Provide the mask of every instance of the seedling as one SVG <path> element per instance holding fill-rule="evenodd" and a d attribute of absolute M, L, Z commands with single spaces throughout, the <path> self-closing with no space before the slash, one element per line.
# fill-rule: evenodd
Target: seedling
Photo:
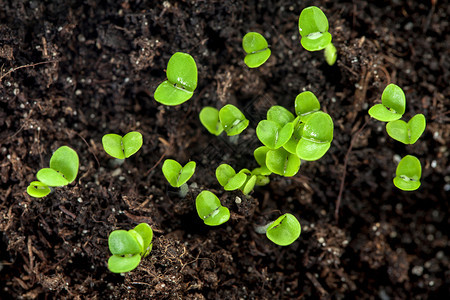
<path fill-rule="evenodd" d="M 155 91 L 154 96 L 155 100 L 161 104 L 173 106 L 181 104 L 190 99 L 193 95 L 193 93 L 197 86 L 198 75 L 197 72 L 197 67 L 195 61 L 191 55 L 177 51 L 170 59 L 167 66 L 167 80 L 160 84 Z"/>
<path fill-rule="evenodd" d="M 305 91 L 297 95 L 296 99 L 295 100 L 295 110 L 296 114 L 302 118 L 306 116 L 315 112 L 319 111 L 321 107 L 319 102 L 317 98 L 313 93 L 309 91 Z"/>
<path fill-rule="evenodd" d="M 380 121 L 387 122 L 397 120 L 401 118 L 405 111 L 406 104 L 405 95 L 402 89 L 398 86 L 394 84 L 389 84 L 384 90 L 381 97 L 382 101 L 382 104 L 377 104 L 371 107 L 368 112 L 370 116 Z"/>
<path fill-rule="evenodd" d="M 215 135 L 218 136 L 223 132 L 223 128 L 221 122 L 220 124 L 219 116 L 219 112 L 216 108 L 210 107 L 204 107 L 200 112 L 199 116 L 200 120 L 203 125 L 210 133 Z"/>
<path fill-rule="evenodd" d="M 277 149 L 281 147 L 289 141 L 292 135 L 294 129 L 294 125 L 292 122 L 295 116 L 282 106 L 272 106 L 267 113 L 267 120 L 260 121 L 256 129 L 256 133 L 260 141 L 266 146 L 271 149 Z"/>
<path fill-rule="evenodd" d="M 142 258 L 147 256 L 150 252 L 152 248 L 153 231 L 149 225 L 145 223 L 141 223 L 133 229 L 127 231 L 125 230 L 116 230 L 110 233 L 108 240 L 109 250 L 113 254 L 108 261 L 108 267 L 111 272 L 116 273 L 122 273 L 131 271 L 138 266 Z"/>
<path fill-rule="evenodd" d="M 265 38 L 260 34 L 256 32 L 248 32 L 243 38 L 242 45 L 244 50 L 247 54 L 244 60 L 245 64 L 250 68 L 256 68 L 260 66 L 267 61 L 271 54 L 271 50 L 268 48 L 268 44 Z"/>
<path fill-rule="evenodd" d="M 232 136 L 237 135 L 247 128 L 249 124 L 249 120 L 247 120 L 242 112 L 238 108 L 231 104 L 227 104 L 219 110 L 219 120 L 228 136 Z"/>
<path fill-rule="evenodd" d="M 396 176 L 393 180 L 394 185 L 398 188 L 404 191 L 413 191 L 418 189 L 421 185 L 420 181 L 421 175 L 421 165 L 419 160 L 414 156 L 408 155 L 402 158 L 397 167 L 396 172 Z"/>
<path fill-rule="evenodd" d="M 309 51 L 317 51 L 325 49 L 325 59 L 330 66 L 335 63 L 337 55 L 336 49 L 332 43 L 332 36 L 328 31 L 329 27 L 328 20 L 326 16 L 321 9 L 315 6 L 311 6 L 302 10 L 301 14 L 300 14 L 298 26 L 301 37 L 301 43 L 304 48 Z"/>
<path fill-rule="evenodd" d="M 333 122 L 330 116 L 323 112 L 316 112 L 301 119 L 304 123 L 299 130 L 301 130 L 301 137 L 296 148 L 296 154 L 301 159 L 311 161 L 317 160 L 323 156 L 329 149 L 333 138 L 333 131 L 334 127 Z"/>
<path fill-rule="evenodd" d="M 220 201 L 216 195 L 209 191 L 202 191 L 196 198 L 196 207 L 199 217 L 203 220 L 206 225 L 211 226 L 217 226 L 222 224 L 228 221 L 230 217 L 230 213 L 228 208 L 222 206 Z"/>
<path fill-rule="evenodd" d="M 226 164 L 221 164 L 216 170 L 216 177 L 219 182 L 224 188 L 224 190 L 229 191 L 240 189 L 243 193 L 245 195 L 249 194 L 253 189 L 255 185 L 257 177 L 251 173 L 248 169 L 243 169 L 237 173 L 230 165 Z"/>
<path fill-rule="evenodd" d="M 262 234 L 266 234 L 267 238 L 276 244 L 282 246 L 286 246 L 291 244 L 300 237 L 301 230 L 301 226 L 299 222 L 296 217 L 291 214 L 287 213 L 278 218 L 274 221 L 266 225 L 255 228 L 256 232 Z"/>
<path fill-rule="evenodd" d="M 267 154 L 270 149 L 266 146 L 261 146 L 254 150 L 254 155 L 255 159 L 260 166 L 261 167 L 256 169 L 252 172 L 257 175 L 262 175 L 266 176 L 271 175 L 272 171 L 268 169 L 266 162 Z"/>
<path fill-rule="evenodd" d="M 180 188 L 180 196 L 184 198 L 188 191 L 188 187 L 186 182 L 192 177 L 195 171 L 196 165 L 197 164 L 193 161 L 188 162 L 183 168 L 177 161 L 170 159 L 166 159 L 163 164 L 162 169 L 164 175 L 167 180 L 171 186 L 176 188 Z"/>
<path fill-rule="evenodd" d="M 31 196 L 37 198 L 41 198 L 47 196 L 51 191 L 52 190 L 48 186 L 43 183 L 39 181 L 34 181 L 30 183 L 30 184 L 27 188 L 27 193 Z"/>
<path fill-rule="evenodd" d="M 102 144 L 105 151 L 109 155 L 118 159 L 124 159 L 129 157 L 136 153 L 143 145 L 143 138 L 141 133 L 134 131 L 128 133 L 123 137 L 117 134 L 107 134 L 102 137 Z"/>
<path fill-rule="evenodd" d="M 426 122 L 425 118 L 423 114 L 418 114 L 412 117 L 408 123 L 402 120 L 397 120 L 389 122 L 386 126 L 386 130 L 389 136 L 395 140 L 399 141 L 405 144 L 413 144 L 417 141 L 424 131 L 426 126 Z"/>
<path fill-rule="evenodd" d="M 68 185 L 74 181 L 77 175 L 79 166 L 79 159 L 77 154 L 74 150 L 67 146 L 62 146 L 55 151 L 52 156 L 50 160 L 50 168 L 44 168 L 38 171 L 36 176 L 39 181 L 43 184 L 47 186 L 53 187 L 62 186 Z"/>
<path fill-rule="evenodd" d="M 294 176 L 299 170 L 301 162 L 298 156 L 290 153 L 283 148 L 281 148 L 274 150 L 268 150 L 266 157 L 266 165 L 269 170 L 274 173 L 282 176 L 289 177 Z"/>

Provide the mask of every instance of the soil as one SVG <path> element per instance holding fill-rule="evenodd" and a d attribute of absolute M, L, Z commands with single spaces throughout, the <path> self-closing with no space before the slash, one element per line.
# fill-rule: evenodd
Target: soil
<path fill-rule="evenodd" d="M 73 0 L 33 1 L 12 0 L 0 2 L 0 231 L 0 294 L 2 299 L 345 299 L 444 299 L 450 294 L 449 207 L 450 173 L 449 157 L 450 123 L 449 106 L 450 88 L 450 6 L 447 1 L 231 1 L 77 1 Z M 334 140 L 328 153 L 316 162 L 303 162 L 298 175 L 288 178 L 272 175 L 269 185 L 256 188 L 248 198 L 237 192 L 224 192 L 215 178 L 215 167 L 225 162 L 237 169 L 257 167 L 252 151 L 259 145 L 254 129 L 271 105 L 281 105 L 294 112 L 295 95 L 305 90 L 313 91 L 335 122 Z M 381 122 L 368 118 L 367 108 L 380 101 L 382 90 L 391 82 L 403 88 L 407 97 L 406 120 L 418 113 L 424 113 L 428 127 L 415 145 L 404 145 L 389 138 Z M 122 275 L 109 272 L 106 264 L 109 254 L 107 239 L 111 230 L 131 228 L 145 221 L 155 230 L 153 250 L 134 271 Z M 154 90 L 165 78 L 165 69 L 170 56 L 177 51 L 190 53 L 198 63 L 199 83 L 192 99 L 177 107 L 162 106 L 153 99 Z M 66 144 L 78 152 L 81 164 L 76 182 L 40 199 L 29 197 L 25 191 L 39 169 L 47 166 L 53 151 Z M 300 45 L 297 23 L 300 10 L 312 4 L 321 7 L 328 17 L 339 59 L 334 67 L 327 66 L 321 52 L 306 52 Z M 198 114 L 204 106 L 220 107 L 229 103 L 238 106 L 250 120 L 250 125 L 234 145 L 227 137 L 210 135 L 199 121 Z M 302 225 L 302 236 L 290 246 L 278 247 L 253 229 L 288 212 L 298 217 Z M 102 150 L 101 137 L 108 133 L 124 134 L 135 129 L 144 135 L 143 149 L 119 165 Z M 196 214 L 194 203 L 197 193 L 205 189 L 212 190 L 231 211 L 231 220 L 220 227 L 206 227 Z M 183 199 L 167 183 L 161 171 L 162 161 L 170 157 L 180 162 L 197 161 L 197 169 L 188 195 Z M 423 167 L 421 188 L 414 192 L 401 192 L 392 183 L 398 159 L 408 154 L 418 156 Z M 249 69 L 243 64 L 242 36 L 249 31 L 261 32 L 268 40 L 273 54 L 259 69 Z"/>

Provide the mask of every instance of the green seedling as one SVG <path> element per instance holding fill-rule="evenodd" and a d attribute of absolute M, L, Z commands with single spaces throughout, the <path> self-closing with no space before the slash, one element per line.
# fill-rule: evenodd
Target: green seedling
<path fill-rule="evenodd" d="M 155 100 L 161 104 L 173 106 L 181 104 L 188 100 L 192 97 L 197 85 L 198 76 L 196 63 L 192 56 L 188 54 L 180 52 L 176 52 L 170 59 L 167 66 L 167 80 L 160 84 L 155 91 L 154 96 Z"/>
<path fill-rule="evenodd" d="M 289 141 L 293 133 L 294 127 L 293 123 L 287 123 L 286 125 L 282 126 L 277 123 L 273 121 L 265 120 L 261 120 L 256 129 L 256 133 L 259 140 L 266 146 L 271 149 L 277 149 L 281 147 Z"/>
<path fill-rule="evenodd" d="M 420 181 L 421 175 L 421 165 L 419 160 L 414 156 L 408 155 L 402 158 L 397 167 L 396 172 L 396 176 L 393 180 L 394 185 L 398 188 L 404 191 L 413 191 L 418 189 L 421 185 Z"/>
<path fill-rule="evenodd" d="M 380 121 L 387 122 L 397 120 L 401 118 L 405 112 L 406 103 L 404 91 L 398 86 L 394 84 L 389 84 L 384 90 L 381 98 L 382 102 L 381 104 L 377 104 L 371 107 L 368 112 L 370 116 Z"/>
<path fill-rule="evenodd" d="M 267 185 L 270 181 L 269 177 L 267 175 L 263 175 L 262 172 L 262 168 L 256 168 L 252 170 L 251 174 L 256 177 L 255 182 L 255 186 L 262 186 Z M 271 173 L 270 170 L 269 172 Z"/>
<path fill-rule="evenodd" d="M 196 165 L 197 164 L 193 161 L 188 162 L 183 168 L 177 161 L 170 159 L 166 159 L 163 164 L 162 169 L 164 175 L 167 180 L 171 186 L 176 188 L 180 188 L 180 196 L 184 198 L 188 191 L 188 187 L 186 182 L 192 177 L 195 171 Z"/>
<path fill-rule="evenodd" d="M 44 168 L 38 171 L 36 176 L 39 181 L 46 186 L 55 187 L 68 185 L 74 181 L 77 175 L 79 166 L 79 159 L 77 154 L 74 150 L 67 146 L 62 146 L 55 151 L 52 156 L 50 160 L 50 168 Z"/>
<path fill-rule="evenodd" d="M 244 60 L 245 64 L 250 68 L 256 68 L 260 66 L 266 62 L 271 55 L 271 51 L 268 47 L 268 44 L 265 38 L 260 34 L 256 32 L 248 32 L 243 38 L 242 45 L 244 50 L 247 54 Z"/>
<path fill-rule="evenodd" d="M 426 122 L 425 118 L 423 114 L 418 114 L 412 117 L 408 123 L 402 120 L 397 120 L 389 122 L 386 126 L 386 130 L 389 136 L 395 140 L 399 141 L 405 144 L 414 144 L 420 137 L 424 131 L 426 126 Z"/>
<path fill-rule="evenodd" d="M 319 102 L 317 98 L 313 93 L 309 91 L 305 91 L 297 95 L 296 99 L 295 100 L 295 111 L 298 117 L 300 115 L 300 119 L 306 116 L 315 112 L 319 111 L 321 107 Z"/>
<path fill-rule="evenodd" d="M 329 26 L 328 19 L 321 9 L 315 6 L 304 8 L 300 14 L 298 26 L 301 37 L 301 43 L 304 48 L 309 51 L 317 51 L 325 49 L 325 58 L 328 64 L 331 66 L 335 63 L 337 57 L 337 53 L 336 49 L 332 43 L 332 35 L 328 32 Z"/>
<path fill-rule="evenodd" d="M 31 196 L 37 198 L 41 198 L 47 196 L 51 191 L 52 190 L 48 186 L 43 183 L 39 181 L 34 181 L 30 183 L 30 184 L 27 188 L 27 193 Z"/>
<path fill-rule="evenodd" d="M 219 112 L 216 108 L 210 107 L 204 107 L 200 112 L 199 116 L 200 120 L 200 121 L 207 130 L 212 134 L 219 136 L 223 131 L 224 130 L 221 123 L 219 119 Z"/>
<path fill-rule="evenodd" d="M 281 148 L 274 150 L 268 150 L 266 156 L 266 165 L 269 170 L 274 173 L 282 176 L 289 177 L 296 175 L 300 167 L 301 161 L 297 155 L 290 153 L 283 148 Z"/>
<path fill-rule="evenodd" d="M 220 201 L 216 195 L 209 191 L 202 191 L 196 198 L 196 207 L 199 217 L 203 220 L 206 225 L 211 226 L 217 226 L 222 224 L 228 221 L 230 217 L 230 213 L 228 208 L 222 206 Z"/>
<path fill-rule="evenodd" d="M 299 130 L 301 131 L 300 135 L 301 137 L 296 148 L 296 153 L 299 158 L 308 161 L 312 161 L 320 159 L 329 149 L 333 138 L 333 131 L 334 127 L 333 122 L 330 116 L 323 112 L 316 112 L 301 119 L 304 123 Z"/>
<path fill-rule="evenodd" d="M 123 159 L 128 158 L 134 154 L 142 147 L 143 143 L 143 138 L 141 133 L 134 131 L 128 133 L 123 137 L 117 134 L 107 134 L 102 137 L 102 144 L 104 149 L 106 153 L 115 158 L 119 159 Z"/>
<path fill-rule="evenodd" d="M 131 271 L 138 266 L 142 258 L 147 256 L 150 252 L 152 248 L 153 231 L 149 225 L 145 223 L 141 223 L 133 229 L 127 231 L 125 230 L 116 230 L 110 233 L 108 240 L 109 250 L 113 254 L 108 261 L 108 267 L 111 272 L 116 273 L 122 273 Z"/>
<path fill-rule="evenodd" d="M 260 166 L 256 171 L 256 175 L 261 175 L 266 176 L 271 175 L 272 171 L 268 169 L 266 162 L 267 154 L 270 149 L 266 146 L 261 146 L 254 150 L 254 155 L 255 159 Z"/>
<path fill-rule="evenodd" d="M 239 173 L 243 173 L 246 174 L 246 179 L 244 183 L 240 188 L 240 189 L 244 195 L 248 195 L 254 188 L 256 184 L 258 178 L 257 175 L 253 174 L 250 170 L 246 169 L 242 169 Z"/>
<path fill-rule="evenodd" d="M 299 222 L 296 217 L 291 214 L 287 213 L 278 218 L 274 221 L 266 225 L 255 228 L 256 232 L 262 234 L 266 234 L 267 238 L 276 244 L 282 246 L 286 246 L 291 244 L 300 237 L 301 230 L 301 226 Z"/>
<path fill-rule="evenodd" d="M 247 120 L 242 112 L 238 108 L 231 104 L 227 104 L 219 110 L 219 119 L 222 126 L 228 136 L 233 136 L 239 134 L 247 128 L 249 124 L 249 120 Z"/>
<path fill-rule="evenodd" d="M 257 177 L 251 173 L 248 169 L 243 169 L 237 173 L 230 165 L 226 164 L 221 164 L 216 170 L 216 177 L 218 181 L 224 188 L 224 190 L 229 191 L 240 189 L 243 193 L 245 195 L 249 194 L 253 189 L 255 185 Z"/>
<path fill-rule="evenodd" d="M 275 105 L 271 107 L 270 107 L 267 113 L 267 120 L 274 122 L 275 122 L 281 126 L 285 126 L 288 123 L 292 122 L 295 118 L 295 117 L 290 111 L 283 107 L 281 106 Z"/>

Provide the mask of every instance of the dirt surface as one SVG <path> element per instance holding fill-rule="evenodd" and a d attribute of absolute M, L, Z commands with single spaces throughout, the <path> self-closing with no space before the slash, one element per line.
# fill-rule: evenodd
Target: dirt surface
<path fill-rule="evenodd" d="M 305 299 L 444 299 L 450 294 L 449 207 L 450 172 L 449 161 L 450 6 L 447 1 L 293 1 L 82 1 L 10 1 L 0 1 L 0 232 L 0 292 L 2 299 Z M 259 144 L 254 129 L 271 105 L 279 104 L 293 111 L 295 95 L 306 89 L 314 92 L 335 123 L 334 140 L 328 153 L 316 162 L 302 162 L 299 174 L 289 179 L 272 175 L 270 184 L 256 189 L 248 199 L 237 192 L 224 192 L 214 177 L 215 167 L 226 162 L 236 169 L 257 167 L 252 152 Z M 383 123 L 368 118 L 367 109 L 380 101 L 382 90 L 391 82 L 403 88 L 407 97 L 406 120 L 420 112 L 427 118 L 427 128 L 416 144 L 406 146 L 387 137 Z M 105 263 L 110 255 L 106 241 L 111 230 L 131 228 L 145 221 L 155 230 L 153 250 L 135 270 L 123 276 L 109 272 Z M 198 63 L 199 83 L 193 99 L 177 107 L 162 106 L 153 100 L 154 90 L 165 78 L 166 61 L 177 51 L 190 53 Z M 41 199 L 32 198 L 24 192 L 40 168 L 47 167 L 52 152 L 64 144 L 72 147 L 80 156 L 80 170 L 76 182 Z M 320 52 L 310 53 L 301 48 L 297 24 L 300 11 L 311 4 L 324 8 L 339 58 L 335 66 L 327 66 Z M 212 137 L 200 123 L 197 115 L 204 106 L 220 107 L 229 103 L 238 106 L 250 120 L 250 125 L 234 145 L 225 137 Z M 303 231 L 298 241 L 288 247 L 278 247 L 253 229 L 289 211 L 300 219 Z M 144 145 L 138 153 L 119 165 L 102 150 L 101 137 L 108 133 L 124 134 L 135 129 L 143 133 Z M 211 229 L 198 218 L 194 206 L 195 196 L 203 189 L 214 191 L 231 211 L 231 221 Z M 167 183 L 161 171 L 161 161 L 170 157 L 184 164 L 191 159 L 198 163 L 189 194 L 183 200 Z M 423 165 L 422 186 L 416 192 L 401 192 L 391 183 L 398 159 L 408 154 L 417 156 Z M 273 54 L 260 69 L 247 69 L 240 40 L 247 31 L 260 31 L 268 40 Z M 338 198 L 340 202 L 337 221 L 335 214 Z"/>

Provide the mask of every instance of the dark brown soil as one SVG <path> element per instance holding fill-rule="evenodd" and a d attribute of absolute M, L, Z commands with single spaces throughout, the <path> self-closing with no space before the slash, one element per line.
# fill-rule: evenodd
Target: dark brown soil
<path fill-rule="evenodd" d="M 0 231 L 0 298 L 27 299 L 302 299 L 445 299 L 450 294 L 449 207 L 450 172 L 449 159 L 450 121 L 449 109 L 450 85 L 450 6 L 447 1 L 294 1 L 113 1 L 70 0 L 36 1 L 11 0 L 0 2 Z M 279 104 L 293 111 L 294 96 L 305 89 L 314 92 L 335 123 L 334 141 L 328 153 L 317 162 L 303 162 L 299 174 L 290 179 L 272 175 L 270 185 L 255 189 L 248 200 L 239 193 L 224 192 L 214 177 L 215 168 L 221 163 L 229 163 L 236 169 L 257 167 L 251 153 L 259 145 L 254 130 L 270 105 Z M 415 145 L 405 146 L 389 138 L 380 122 L 368 118 L 367 108 L 380 101 L 381 92 L 389 82 L 403 87 L 408 101 L 405 119 L 422 112 L 427 118 L 427 130 Z M 153 250 L 137 269 L 123 276 L 109 272 L 105 263 L 110 255 L 106 241 L 111 230 L 130 228 L 141 222 L 147 222 L 156 230 Z M 193 99 L 177 107 L 162 106 L 153 100 L 153 91 L 165 78 L 167 60 L 176 51 L 188 52 L 196 59 L 200 80 Z M 43 199 L 30 198 L 25 191 L 39 169 L 47 166 L 52 152 L 63 144 L 74 148 L 80 156 L 80 171 L 75 184 L 59 189 Z M 339 54 L 336 66 L 328 67 L 320 53 L 309 53 L 300 46 L 297 23 L 300 11 L 311 4 L 322 7 L 329 18 L 333 40 Z M 241 108 L 252 123 L 234 146 L 227 138 L 211 136 L 197 119 L 200 109 L 207 105 L 219 108 L 228 102 Z M 253 228 L 286 212 L 296 215 L 302 224 L 301 238 L 289 247 L 278 247 Z M 144 134 L 143 149 L 119 166 L 102 150 L 101 137 L 107 133 L 125 134 L 134 129 Z M 202 224 L 194 208 L 194 198 L 201 189 L 213 190 L 232 213 L 231 221 L 212 229 Z M 197 185 L 183 200 L 169 187 L 160 169 L 163 158 L 197 162 L 197 172 L 189 182 Z M 423 165 L 422 186 L 416 192 L 402 192 L 392 185 L 397 159 L 409 153 L 418 157 Z M 249 31 L 258 31 L 268 39 L 273 55 L 261 68 L 249 70 L 243 63 L 242 36 Z M 341 184 L 344 180 L 338 223 L 335 214 Z"/>

